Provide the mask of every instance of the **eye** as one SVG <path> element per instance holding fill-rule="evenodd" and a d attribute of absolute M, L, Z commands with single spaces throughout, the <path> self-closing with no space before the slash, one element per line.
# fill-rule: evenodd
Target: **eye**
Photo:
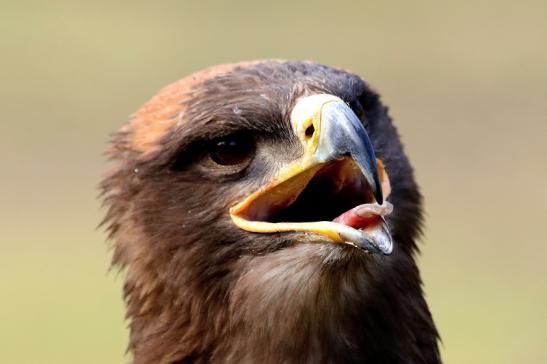
<path fill-rule="evenodd" d="M 362 105 L 358 100 L 355 100 L 349 103 L 350 106 L 356 115 L 361 121 L 366 128 L 368 125 L 368 121 L 365 115 L 365 113 L 364 109 Z"/>
<path fill-rule="evenodd" d="M 209 155 L 211 160 L 218 165 L 227 166 L 235 166 L 249 163 L 254 155 L 255 143 L 252 137 L 245 133 L 238 133 L 214 140 L 209 147 Z"/>

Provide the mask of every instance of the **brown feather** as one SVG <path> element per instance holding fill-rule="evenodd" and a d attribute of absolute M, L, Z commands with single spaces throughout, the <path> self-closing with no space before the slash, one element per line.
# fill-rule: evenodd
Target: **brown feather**
<path fill-rule="evenodd" d="M 378 96 L 359 77 L 347 72 L 306 62 L 258 61 L 208 69 L 168 86 L 138 111 L 129 123 L 114 135 L 110 155 L 115 165 L 100 185 L 108 211 L 104 221 L 114 245 L 113 265 L 125 270 L 124 291 L 130 328 L 129 349 L 136 363 L 279 363 L 300 362 L 439 363 L 437 332 L 423 297 L 419 273 L 414 260 L 417 248 L 415 242 L 421 226 L 421 197 L 395 129 Z M 267 181 L 279 166 L 300 156 L 303 152 L 290 127 L 288 115 L 297 96 L 325 91 L 362 106 L 368 123 L 367 128 L 377 154 L 383 161 L 392 183 L 390 200 L 397 207 L 388 220 L 395 243 L 395 253 L 388 257 L 371 256 L 351 247 L 332 244 L 298 244 L 298 233 L 252 234 L 239 229 L 229 219 L 228 208 Z M 238 130 L 246 130 L 260 140 L 260 153 L 244 176 L 234 177 L 206 167 L 201 160 L 207 141 Z"/>

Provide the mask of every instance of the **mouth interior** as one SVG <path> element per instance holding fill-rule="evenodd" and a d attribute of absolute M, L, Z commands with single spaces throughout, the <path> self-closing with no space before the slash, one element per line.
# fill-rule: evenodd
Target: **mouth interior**
<path fill-rule="evenodd" d="M 239 216 L 251 221 L 263 221 L 273 223 L 332 221 L 342 214 L 359 205 L 373 203 L 374 199 L 371 189 L 363 175 L 352 160 L 344 159 L 327 164 L 314 172 L 310 172 L 308 178 L 289 179 L 265 191 L 254 200 Z M 272 201 L 272 196 L 275 196 L 275 201 Z"/>

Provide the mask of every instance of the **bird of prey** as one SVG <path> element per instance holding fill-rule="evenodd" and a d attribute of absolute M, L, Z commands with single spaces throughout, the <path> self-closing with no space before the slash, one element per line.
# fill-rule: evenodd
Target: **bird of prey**
<path fill-rule="evenodd" d="M 420 275 L 415 260 L 422 219 L 421 195 L 396 130 L 378 94 L 354 73 L 309 62 L 265 60 L 217 66 L 201 71 L 164 88 L 132 116 L 131 120 L 113 135 L 109 154 L 114 163 L 100 184 L 107 209 L 105 221 L 113 247 L 113 265 L 125 271 L 124 293 L 130 330 L 129 350 L 135 363 L 439 363 L 438 334 L 422 292 Z"/>

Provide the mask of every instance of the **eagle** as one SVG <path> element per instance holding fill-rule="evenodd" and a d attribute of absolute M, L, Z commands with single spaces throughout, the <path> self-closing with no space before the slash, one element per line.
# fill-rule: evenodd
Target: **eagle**
<path fill-rule="evenodd" d="M 348 71 L 305 61 L 263 60 L 210 67 L 167 86 L 143 106 L 112 138 L 108 154 L 112 163 L 100 186 L 106 210 L 105 224 L 113 250 L 112 265 L 124 271 L 124 295 L 130 334 L 128 348 L 135 363 L 440 363 L 439 336 L 424 297 L 416 259 L 422 223 L 422 198 L 397 132 L 378 93 L 360 77 Z"/>

